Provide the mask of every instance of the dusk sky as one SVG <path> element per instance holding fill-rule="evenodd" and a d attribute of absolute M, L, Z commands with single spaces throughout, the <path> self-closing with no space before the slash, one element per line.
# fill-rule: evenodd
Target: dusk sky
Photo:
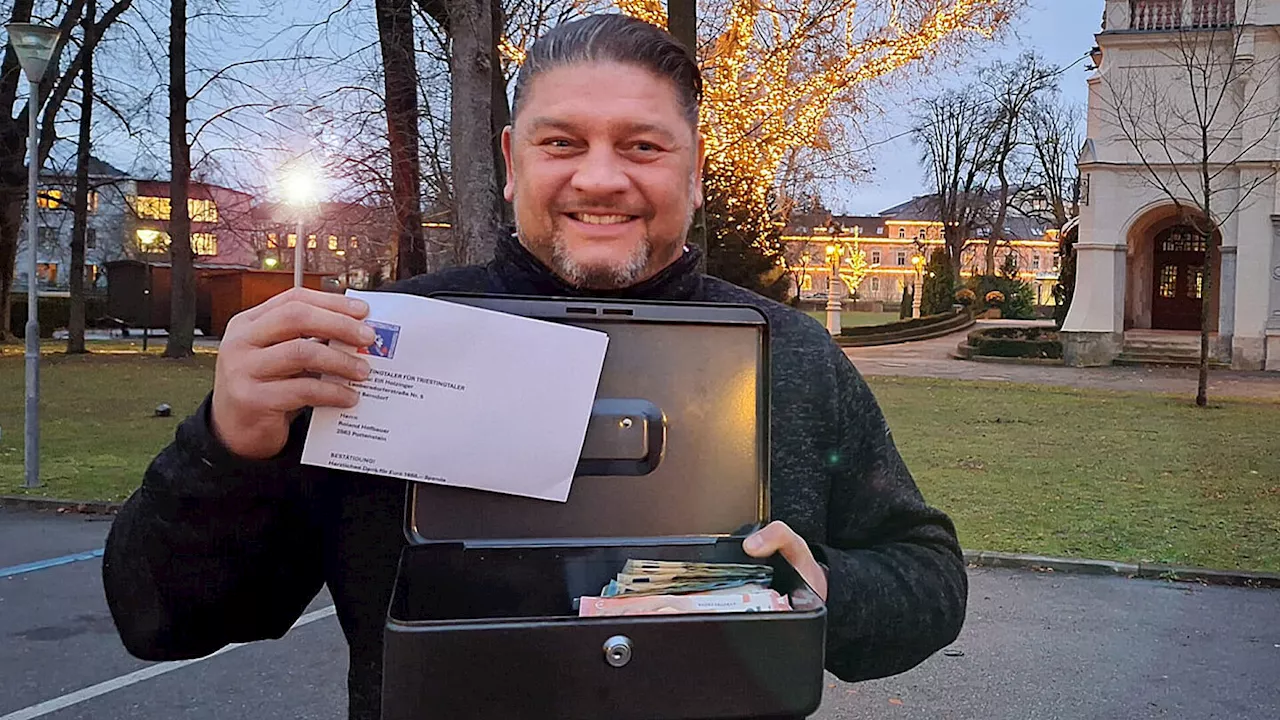
<path fill-rule="evenodd" d="M 1025 49 L 1035 49 L 1049 62 L 1065 67 L 1074 63 L 1095 44 L 1094 35 L 1100 28 L 1104 0 L 1030 0 L 1030 6 L 1015 22 L 1014 32 L 997 43 L 984 45 L 959 69 L 947 69 L 937 75 L 950 87 L 972 78 L 975 70 L 997 59 L 1012 60 Z M 919 162 L 920 151 L 907 137 L 877 146 L 869 155 L 868 161 L 876 168 L 865 181 L 834 188 L 823 194 L 831 210 L 839 213 L 872 215 L 928 190 L 928 181 Z M 942 84 L 938 82 L 925 84 L 914 82 L 911 87 L 894 89 L 898 102 L 881 120 L 870 122 L 866 131 L 867 141 L 872 144 L 900 133 L 909 126 L 914 98 L 933 94 Z M 1085 60 L 1064 74 L 1061 86 L 1064 97 L 1083 106 L 1087 96 Z"/>

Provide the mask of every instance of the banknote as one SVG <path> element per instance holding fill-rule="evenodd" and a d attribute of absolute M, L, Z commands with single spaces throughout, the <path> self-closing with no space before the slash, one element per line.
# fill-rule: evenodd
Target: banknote
<path fill-rule="evenodd" d="M 746 586 L 768 587 L 772 580 L 772 569 L 769 565 L 724 563 L 703 563 L 631 559 L 627 561 L 622 571 L 601 590 L 601 597 L 617 597 L 627 595 L 670 595 L 696 593 L 739 588 Z"/>
<path fill-rule="evenodd" d="M 759 612 L 788 611 L 792 609 L 787 599 L 775 590 L 763 589 L 749 592 L 730 592 L 724 591 L 694 594 L 630 595 L 619 597 L 582 597 L 579 606 L 579 617 L 590 617 L 669 614 Z"/>

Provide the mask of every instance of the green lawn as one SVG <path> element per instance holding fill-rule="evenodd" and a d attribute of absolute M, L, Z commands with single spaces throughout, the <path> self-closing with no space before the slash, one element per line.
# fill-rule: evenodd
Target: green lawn
<path fill-rule="evenodd" d="M 1280 452 L 1276 452 L 1276 428 L 1280 426 L 1280 404 L 1228 402 L 1198 411 L 1183 398 L 956 381 L 875 378 L 871 381 L 894 430 L 896 440 L 928 500 L 953 515 L 966 548 L 1052 555 L 1280 571 Z M 207 354 L 185 362 L 126 355 L 79 357 L 48 355 L 43 360 L 42 486 L 36 494 L 73 499 L 121 499 L 137 484 L 150 458 L 171 439 L 175 424 L 196 406 L 209 388 L 214 358 Z M 0 494 L 21 493 L 23 380 L 21 356 L 0 356 Z M 174 406 L 174 419 L 152 418 L 153 408 L 163 401 Z"/>
<path fill-rule="evenodd" d="M 898 312 L 884 312 L 880 313 L 866 312 L 842 311 L 841 316 L 842 327 L 871 326 L 891 323 L 900 320 Z M 825 325 L 827 316 L 825 311 L 806 311 L 806 313 Z"/>

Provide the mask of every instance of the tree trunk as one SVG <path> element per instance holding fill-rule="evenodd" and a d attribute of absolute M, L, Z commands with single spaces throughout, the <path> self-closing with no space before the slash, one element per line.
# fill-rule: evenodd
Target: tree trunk
<path fill-rule="evenodd" d="M 696 59 L 697 55 L 697 37 L 696 33 L 697 17 L 697 0 L 671 0 L 668 4 L 668 30 L 676 40 L 683 44 Z M 701 270 L 705 272 L 710 251 L 707 240 L 707 224 L 705 206 L 697 209 L 694 213 L 687 237 L 687 243 L 703 251 Z M 705 196 L 707 190 L 704 182 L 703 192 Z"/>
<path fill-rule="evenodd" d="M 493 87 L 492 48 L 496 42 L 490 0 L 450 0 L 451 43 L 451 89 L 450 148 L 455 201 L 453 229 L 457 261 L 463 265 L 489 261 L 502 226 L 500 226 L 490 123 L 476 122 L 476 118 L 493 118 Z"/>
<path fill-rule="evenodd" d="M 1200 356 L 1196 402 L 1196 406 L 1203 407 L 1207 406 L 1207 391 L 1210 356 L 1210 335 L 1212 319 L 1210 306 L 1216 280 L 1213 269 L 1217 254 L 1216 233 L 1211 233 L 1205 240 L 1206 253 L 1201 292 L 1200 343 Z"/>
<path fill-rule="evenodd" d="M 491 48 L 491 112 L 492 116 L 491 131 L 491 143 L 493 154 L 495 189 L 495 198 L 499 220 L 504 225 L 513 221 L 513 210 L 510 204 L 506 202 L 502 191 L 506 182 L 505 162 L 501 147 L 501 138 L 504 128 L 511 123 L 510 110 L 507 97 L 507 85 L 497 41 L 501 38 L 505 24 L 501 0 L 492 0 L 491 7 L 492 23 Z"/>
<path fill-rule="evenodd" d="M 186 32 L 186 0 L 171 0 L 170 49 L 170 120 L 171 178 L 170 187 L 171 211 L 168 226 L 171 262 L 171 311 L 168 336 L 164 356 L 174 358 L 188 357 L 193 354 L 196 307 L 196 293 L 191 242 L 188 200 L 191 166 L 187 133 Z"/>
<path fill-rule="evenodd" d="M 388 128 L 388 142 L 391 159 L 392 201 L 395 216 L 396 258 L 394 278 L 400 280 L 426 272 L 426 258 L 421 219 L 417 81 L 412 4 L 410 0 L 375 0 L 375 6 L 382 59 Z"/>
<path fill-rule="evenodd" d="M 82 80 L 82 92 L 74 199 L 73 235 L 71 244 L 70 279 L 70 302 L 66 353 L 70 354 L 86 353 L 85 338 L 86 325 L 84 273 L 88 214 L 89 183 L 88 174 L 91 146 L 91 130 L 94 80 L 93 73 L 93 55 L 91 51 L 86 56 L 81 72 Z M 95 0 L 87 0 L 83 22 L 84 44 L 92 49 L 96 41 L 94 34 L 94 22 L 96 14 Z"/>
<path fill-rule="evenodd" d="M 1003 238 L 1005 225 L 1007 218 L 1009 186 L 1005 165 L 1008 156 L 1000 159 L 997 170 L 1000 183 L 998 199 L 999 205 L 996 218 L 993 224 L 985 251 L 986 274 L 991 275 L 997 275 L 997 270 L 995 257 L 998 244 Z"/>

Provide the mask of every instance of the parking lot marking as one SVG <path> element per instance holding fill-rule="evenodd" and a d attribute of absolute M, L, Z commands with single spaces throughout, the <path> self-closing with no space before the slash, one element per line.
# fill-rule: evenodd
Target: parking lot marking
<path fill-rule="evenodd" d="M 85 560 L 102 557 L 105 549 L 98 549 L 24 564 L 0 568 L 0 579 Z"/>
<path fill-rule="evenodd" d="M 209 655 L 196 659 L 158 663 L 119 677 L 0 716 L 0 720 L 32 720 L 106 694 L 182 668 L 188 665 L 205 661 L 243 646 L 245 644 L 236 644 L 226 646 Z M 335 614 L 335 607 L 331 605 L 303 615 L 294 623 L 291 630 Z"/>

